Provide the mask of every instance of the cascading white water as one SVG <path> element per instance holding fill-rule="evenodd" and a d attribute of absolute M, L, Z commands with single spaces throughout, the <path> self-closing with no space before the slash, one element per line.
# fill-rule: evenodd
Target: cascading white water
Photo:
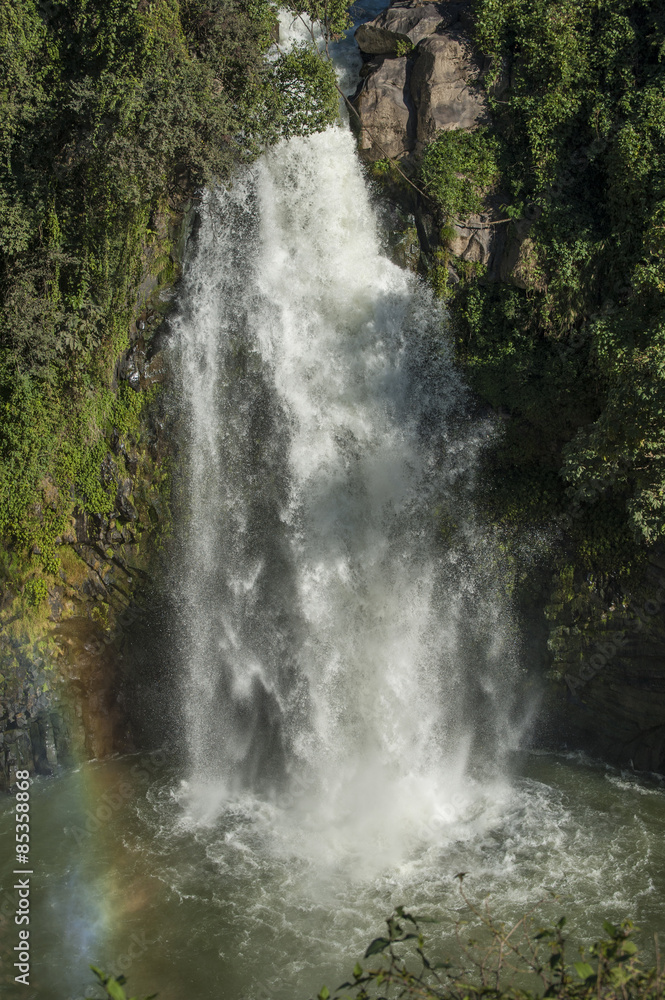
<path fill-rule="evenodd" d="M 491 546 L 476 527 L 468 496 L 476 455 L 489 428 L 464 419 L 465 393 L 451 360 L 444 312 L 420 281 L 384 256 L 373 208 L 349 131 L 337 126 L 322 134 L 284 142 L 238 176 L 228 189 L 207 192 L 197 246 L 187 273 L 179 329 L 183 396 L 188 417 L 188 524 L 183 592 L 189 660 L 185 694 L 192 764 L 190 791 L 198 800 L 197 815 L 214 818 L 226 800 L 248 790 L 270 798 L 287 795 L 297 829 L 335 830 L 334 842 L 391 852 L 408 832 L 421 836 L 473 796 L 473 774 L 500 774 L 502 754 L 515 739 L 510 711 L 516 671 L 509 617 L 498 595 Z"/>

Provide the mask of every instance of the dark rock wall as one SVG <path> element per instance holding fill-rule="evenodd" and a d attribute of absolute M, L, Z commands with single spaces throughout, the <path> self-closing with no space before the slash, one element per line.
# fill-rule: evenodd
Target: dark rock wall
<path fill-rule="evenodd" d="M 612 763 L 665 774 L 665 554 L 654 550 L 649 556 L 640 581 L 632 593 L 617 593 L 609 582 L 600 580 L 588 581 L 572 569 L 567 586 L 561 580 L 546 609 L 549 627 L 550 681 L 544 705 L 545 713 L 554 723 L 545 742 L 555 740 L 576 747 L 582 747 Z"/>

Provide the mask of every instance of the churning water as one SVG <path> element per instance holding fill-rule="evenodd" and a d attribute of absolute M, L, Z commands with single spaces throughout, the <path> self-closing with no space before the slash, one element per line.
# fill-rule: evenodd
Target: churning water
<path fill-rule="evenodd" d="M 182 807 L 181 775 L 158 755 L 92 763 L 57 780 L 37 779 L 32 789 L 31 886 L 32 986 L 12 989 L 11 950 L 17 938 L 12 924 L 1 933 L 3 994 L 37 1000 L 77 1000 L 94 995 L 89 963 L 127 976 L 132 996 L 158 991 L 162 1000 L 308 1000 L 326 983 L 330 988 L 345 980 L 369 941 L 385 929 L 381 922 L 400 903 L 440 922 L 426 929 L 438 952 L 456 952 L 452 926 L 458 917 L 469 918 L 456 889 L 455 873 L 468 870 L 465 888 L 476 903 L 489 893 L 493 914 L 506 919 L 518 916 L 551 890 L 561 898 L 544 906 L 543 920 L 567 913 L 574 940 L 587 943 L 600 933 L 602 920 L 633 916 L 644 931 L 640 938 L 648 949 L 650 932 L 662 927 L 662 900 L 665 894 L 664 787 L 570 757 L 529 754 L 513 762 L 511 783 L 443 809 L 432 831 L 398 860 L 363 872 L 324 862 L 313 847 L 311 831 L 285 825 L 290 800 L 271 803 L 255 794 L 236 794 L 210 823 L 192 822 Z M 1 898 L 15 905 L 9 851 L 0 864 Z M 11 842 L 15 819 L 6 800 L 0 813 L 0 839 Z M 395 821 L 390 803 L 374 797 L 374 808 L 388 827 Z M 349 858 L 348 843 L 326 846 L 326 856 Z"/>
<path fill-rule="evenodd" d="M 156 757 L 93 763 L 54 782 L 39 778 L 33 789 L 33 926 L 33 986 L 21 995 L 56 1000 L 85 996 L 89 961 L 128 975 L 131 994 L 159 991 L 161 1000 L 296 1000 L 342 980 L 395 905 L 405 904 L 442 922 L 434 934 L 445 941 L 461 906 L 453 875 L 465 869 L 473 897 L 492 892 L 494 911 L 508 920 L 550 890 L 563 896 L 543 917 L 568 913 L 582 940 L 598 932 L 602 919 L 634 915 L 649 930 L 657 926 L 665 879 L 662 787 L 570 757 L 516 753 L 533 701 L 502 581 L 501 556 L 469 501 L 479 452 L 492 439 L 493 426 L 468 417 L 465 390 L 451 360 L 445 313 L 418 279 L 389 261 L 351 136 L 342 126 L 279 145 L 224 189 L 207 192 L 183 285 L 175 349 L 185 427 L 182 561 L 174 568 L 174 586 L 181 610 L 183 730 L 187 747 L 185 772 Z M 0 833 L 10 835 L 13 818 L 7 802 L 0 814 Z M 1 884 L 13 884 L 9 866 Z"/>

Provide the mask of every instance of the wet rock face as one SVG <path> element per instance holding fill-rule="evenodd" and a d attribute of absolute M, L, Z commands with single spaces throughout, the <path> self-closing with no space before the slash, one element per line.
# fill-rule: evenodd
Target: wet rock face
<path fill-rule="evenodd" d="M 14 786 L 16 770 L 28 770 L 31 774 L 52 775 L 58 767 L 71 765 L 73 761 L 73 744 L 82 737 L 82 732 L 77 726 L 77 721 L 68 707 L 59 704 L 57 698 L 48 688 L 48 664 L 38 644 L 29 649 L 15 647 L 12 679 L 3 679 L 2 690 L 3 696 L 0 711 L 0 792 L 7 792 Z"/>
<path fill-rule="evenodd" d="M 199 201 L 185 192 L 154 212 L 149 226 L 157 238 L 144 248 L 144 272 L 137 286 L 128 331 L 129 346 L 117 360 L 111 388 L 117 391 L 124 381 L 137 393 L 150 393 L 147 408 L 134 424 L 112 428 L 107 438 L 108 449 L 99 466 L 99 479 L 112 503 L 108 513 L 90 513 L 77 507 L 54 541 L 59 567 L 56 573 L 31 576 L 25 581 L 22 568 L 0 591 L 0 792 L 11 790 L 17 768 L 45 776 L 82 759 L 135 749 L 135 734 L 142 739 L 144 717 L 164 738 L 169 710 L 162 670 L 167 644 L 159 646 L 166 624 L 150 620 L 150 629 L 143 622 L 143 604 L 148 594 L 156 607 L 157 579 L 166 579 L 168 566 L 163 544 L 169 533 L 170 509 L 168 464 L 177 451 L 176 412 L 164 395 L 154 391 L 159 383 L 169 382 L 168 345 L 171 334 L 169 319 L 185 246 L 194 228 L 191 210 Z M 147 650 L 135 639 L 138 633 L 146 637 Z M 31 555 L 42 554 L 36 545 Z"/>
<path fill-rule="evenodd" d="M 23 718 L 17 725 L 15 720 L 10 720 L 6 717 L 0 720 L 0 792 L 7 792 L 13 787 L 17 770 L 26 770 L 33 774 L 51 776 L 60 766 L 71 766 L 74 762 L 71 750 L 71 725 L 64 712 L 54 707 L 47 711 L 42 711 L 28 720 Z"/>
<path fill-rule="evenodd" d="M 169 375 L 164 347 L 168 339 L 168 323 L 164 321 L 162 314 L 155 310 L 148 309 L 131 329 L 132 345 L 126 353 L 119 360 L 116 374 L 118 379 L 126 381 L 134 391 L 139 392 L 166 381 Z"/>
<path fill-rule="evenodd" d="M 0 793 L 12 790 L 17 770 L 27 770 L 30 774 L 49 775 L 80 760 L 134 748 L 128 726 L 129 708 L 123 699 L 121 643 L 132 633 L 141 599 L 155 570 L 161 571 L 158 538 L 169 518 L 168 493 L 161 495 L 164 458 L 173 452 L 172 427 L 160 403 L 154 403 L 135 438 L 115 429 L 108 438 L 109 450 L 100 463 L 100 481 L 114 499 L 111 512 L 90 514 L 78 507 L 54 543 L 61 565 L 55 578 L 47 578 L 45 596 L 37 612 L 26 606 L 24 596 L 5 591 L 0 649 Z"/>

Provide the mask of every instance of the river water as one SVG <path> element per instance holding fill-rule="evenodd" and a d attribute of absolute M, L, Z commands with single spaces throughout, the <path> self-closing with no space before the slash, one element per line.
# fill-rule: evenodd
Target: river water
<path fill-rule="evenodd" d="M 87 764 L 75 772 L 33 785 L 33 984 L 23 996 L 82 998 L 90 981 L 88 962 L 128 975 L 132 993 L 158 991 L 163 1000 L 293 1000 L 341 981 L 394 905 L 404 904 L 439 921 L 431 933 L 446 942 L 463 907 L 453 876 L 467 870 L 469 891 L 477 900 L 489 892 L 496 915 L 514 917 L 544 895 L 543 919 L 567 913 L 581 941 L 598 932 L 603 919 L 633 915 L 650 934 L 662 918 L 665 795 L 658 781 L 619 773 L 572 755 L 552 756 L 521 750 L 537 717 L 537 693 L 524 658 L 506 590 L 502 551 L 470 501 L 479 450 L 491 446 L 497 428 L 470 415 L 465 388 L 451 358 L 447 315 L 419 279 L 392 263 L 349 130 L 343 126 L 281 144 L 238 175 L 227 189 L 207 192 L 183 282 L 173 348 L 184 428 L 182 522 L 173 582 L 183 663 L 178 689 L 186 744 L 177 762 L 162 754 Z M 349 83 L 355 70 L 349 44 L 338 51 L 339 70 Z M 2 804 L 0 834 L 11 835 L 10 803 Z"/>
<path fill-rule="evenodd" d="M 31 924 L 33 955 L 30 987 L 9 988 L 9 996 L 62 1000 L 94 996 L 89 963 L 127 975 L 132 996 L 157 991 L 162 1000 L 295 1000 L 343 982 L 370 939 L 382 932 L 382 922 L 397 904 L 440 920 L 426 929 L 433 942 L 451 942 L 453 922 L 465 914 L 454 874 L 468 870 L 465 887 L 475 902 L 489 892 L 493 913 L 508 920 L 544 897 L 543 920 L 567 914 L 573 939 L 587 943 L 600 933 L 602 920 L 634 916 L 646 948 L 653 932 L 663 927 L 662 902 L 665 893 L 664 794 L 661 784 L 608 769 L 575 756 L 528 753 L 510 758 L 504 782 L 451 809 L 443 802 L 438 822 L 392 862 L 370 868 L 350 865 L 348 845 L 313 844 L 306 829 L 289 829 L 282 816 L 287 807 L 250 794 L 238 795 L 213 822 L 193 824 L 182 804 L 182 772 L 158 755 L 91 763 L 56 780 L 37 779 L 32 788 L 32 837 Z M 11 843 L 14 817 L 4 801 L 0 818 L 0 840 Z M 11 859 L 4 857 L 0 873 L 3 895 L 13 883 Z M 3 933 L 3 961 L 17 941 L 12 924 Z M 9 968 L 3 965 L 3 982 L 9 983 Z M 392 822 L 388 802 L 384 821 Z"/>

